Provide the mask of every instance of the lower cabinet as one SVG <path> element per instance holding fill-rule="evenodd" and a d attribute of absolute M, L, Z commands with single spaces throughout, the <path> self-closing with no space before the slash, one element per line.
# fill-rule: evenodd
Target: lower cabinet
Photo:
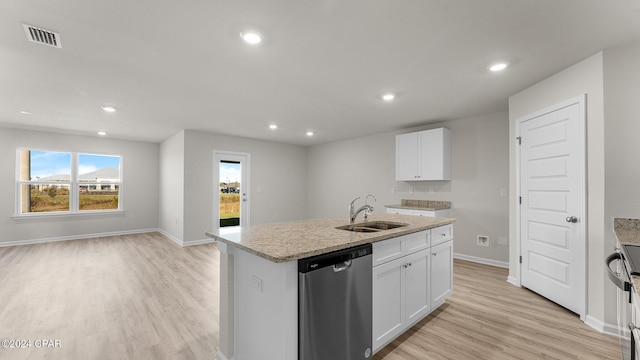
<path fill-rule="evenodd" d="M 429 249 L 420 251 L 373 268 L 373 346 L 374 352 L 394 339 L 406 329 L 407 324 L 416 322 L 430 312 L 429 280 L 428 274 L 430 255 Z"/>
<path fill-rule="evenodd" d="M 441 305 L 452 292 L 453 288 L 453 241 L 449 240 L 431 248 L 431 270 L 430 274 L 431 282 L 431 305 L 434 309 Z"/>
<path fill-rule="evenodd" d="M 451 225 L 432 229 L 433 230 L 391 239 L 373 244 L 373 349 L 375 353 L 442 304 L 452 292 L 453 278 L 453 262 L 452 253 L 453 237 Z M 435 246 L 429 246 L 433 234 L 445 234 L 450 235 Z M 427 240 L 427 245 L 416 246 L 421 238 Z"/>
<path fill-rule="evenodd" d="M 373 349 L 374 353 L 386 344 L 401 334 L 404 330 L 402 310 L 403 295 L 404 259 L 402 258 L 377 266 L 373 268 L 373 319 L 372 323 L 373 329 Z"/>

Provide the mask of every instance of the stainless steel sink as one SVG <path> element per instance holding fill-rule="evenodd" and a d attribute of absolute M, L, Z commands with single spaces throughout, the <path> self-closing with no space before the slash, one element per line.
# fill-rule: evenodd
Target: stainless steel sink
<path fill-rule="evenodd" d="M 367 222 L 347 225 L 336 227 L 337 229 L 355 232 L 365 232 L 367 233 L 372 232 L 376 232 L 398 228 L 407 226 L 410 224 L 385 221 L 370 221 L 372 222 Z"/>

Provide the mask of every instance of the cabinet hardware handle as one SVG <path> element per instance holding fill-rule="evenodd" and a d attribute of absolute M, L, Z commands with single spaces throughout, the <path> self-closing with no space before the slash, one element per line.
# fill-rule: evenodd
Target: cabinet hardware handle
<path fill-rule="evenodd" d="M 437 256 L 437 253 L 433 253 L 433 256 Z"/>

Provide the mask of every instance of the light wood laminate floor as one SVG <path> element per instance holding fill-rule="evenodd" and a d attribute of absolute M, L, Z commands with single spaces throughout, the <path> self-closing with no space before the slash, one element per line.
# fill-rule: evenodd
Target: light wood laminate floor
<path fill-rule="evenodd" d="M 29 348 L 0 348 L 0 359 L 215 359 L 218 331 L 218 268 L 219 254 L 214 244 L 181 248 L 159 234 L 151 233 L 13 247 L 0 248 L 0 339 L 23 339 L 32 341 Z M 456 260 L 454 268 L 454 293 L 446 304 L 376 355 L 374 360 L 437 359 L 620 359 L 616 338 L 600 334 L 583 324 L 577 316 L 527 290 L 506 283 L 507 270 Z M 36 348 L 36 340 L 60 340 L 60 348 Z"/>

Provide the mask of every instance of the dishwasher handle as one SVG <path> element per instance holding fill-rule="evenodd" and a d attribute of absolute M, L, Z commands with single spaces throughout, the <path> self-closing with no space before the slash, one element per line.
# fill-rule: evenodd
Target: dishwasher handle
<path fill-rule="evenodd" d="M 335 264 L 333 266 L 333 270 L 335 273 L 348 269 L 350 266 L 351 268 L 352 261 L 353 260 L 349 260 L 345 261 L 341 262 L 343 263 Z"/>
<path fill-rule="evenodd" d="M 616 252 L 611 254 L 607 257 L 605 261 L 608 271 L 608 276 L 611 281 L 619 288 L 624 291 L 630 291 L 630 283 L 623 278 L 621 278 L 619 273 L 615 272 L 611 267 L 611 263 L 618 260 L 623 261 L 622 253 Z"/>

